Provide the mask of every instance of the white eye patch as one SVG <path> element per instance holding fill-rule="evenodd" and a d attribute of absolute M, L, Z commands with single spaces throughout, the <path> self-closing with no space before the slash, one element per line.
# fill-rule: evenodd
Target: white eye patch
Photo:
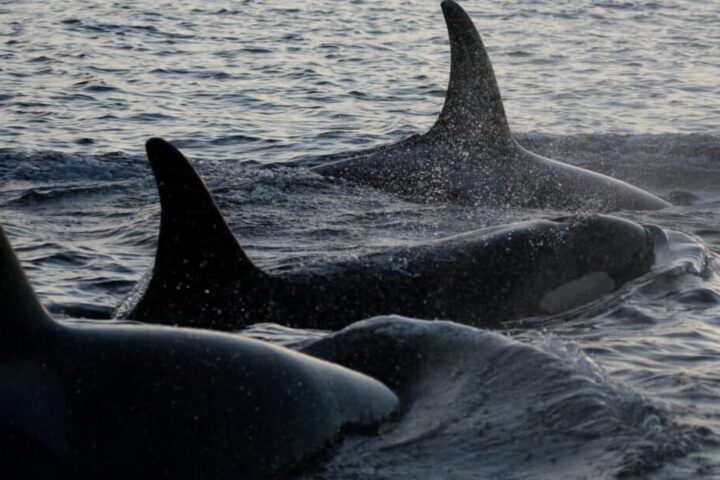
<path fill-rule="evenodd" d="M 595 271 L 566 283 L 558 287 L 545 295 L 540 302 L 540 308 L 544 313 L 553 314 L 568 310 L 592 301 L 615 290 L 616 284 L 614 280 L 605 272 L 599 271 Z"/>

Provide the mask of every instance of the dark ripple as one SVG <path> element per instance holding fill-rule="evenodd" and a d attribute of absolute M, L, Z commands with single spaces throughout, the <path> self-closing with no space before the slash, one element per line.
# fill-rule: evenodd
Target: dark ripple
<path fill-rule="evenodd" d="M 67 252 L 58 252 L 39 258 L 34 261 L 37 265 L 42 265 L 68 267 L 82 266 L 91 261 L 92 256 L 80 254 L 76 252 L 71 253 Z"/>
<path fill-rule="evenodd" d="M 113 307 L 101 306 L 92 304 L 76 303 L 71 303 L 57 304 L 51 303 L 45 306 L 51 314 L 75 319 L 84 319 L 107 320 L 111 319 L 114 309 Z"/>
<path fill-rule="evenodd" d="M 173 120 L 177 118 L 177 117 L 161 113 L 148 113 L 144 113 L 133 115 L 126 118 L 132 121 L 142 123 L 151 123 L 158 121 Z"/>
<path fill-rule="evenodd" d="M 184 69 L 173 69 L 161 68 L 157 68 L 150 71 L 151 74 L 163 74 L 182 75 L 186 75 L 191 73 L 191 71 Z"/>
<path fill-rule="evenodd" d="M 675 299 L 678 302 L 683 304 L 700 308 L 707 308 L 720 305 L 720 293 L 714 290 L 707 288 L 700 288 L 680 293 Z"/>
<path fill-rule="evenodd" d="M 208 79 L 225 80 L 233 78 L 233 76 L 227 72 L 207 71 L 202 71 L 195 74 L 196 77 L 202 79 Z"/>
<path fill-rule="evenodd" d="M 85 185 L 56 185 L 48 187 L 39 187 L 31 188 L 23 192 L 20 197 L 10 202 L 6 205 L 20 206 L 25 207 L 34 207 L 43 204 L 65 201 L 69 199 L 76 199 L 80 197 L 97 197 L 115 191 L 120 191 L 123 185 L 115 183 L 105 183 L 107 184 Z"/>
<path fill-rule="evenodd" d="M 83 90 L 90 92 L 115 92 L 119 90 L 118 88 L 113 86 L 96 84 L 97 85 L 88 85 L 83 87 Z M 81 82 L 78 86 L 83 85 Z"/>
<path fill-rule="evenodd" d="M 30 63 L 50 63 L 55 62 L 55 60 L 49 57 L 43 55 L 43 56 L 36 57 L 29 60 Z"/>
<path fill-rule="evenodd" d="M 272 139 L 266 139 L 244 135 L 232 135 L 224 137 L 217 138 L 212 140 L 211 143 L 215 145 L 233 145 L 249 143 L 258 142 L 272 144 L 278 143 L 280 140 Z"/>

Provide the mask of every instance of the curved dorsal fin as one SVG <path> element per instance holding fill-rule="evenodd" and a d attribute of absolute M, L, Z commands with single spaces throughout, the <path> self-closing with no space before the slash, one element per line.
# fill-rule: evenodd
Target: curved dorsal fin
<path fill-rule="evenodd" d="M 207 293 L 209 299 L 221 289 L 252 274 L 263 274 L 247 257 L 231 231 L 203 181 L 183 154 L 172 145 L 162 139 L 152 138 L 146 142 L 147 155 L 153 171 L 159 191 L 161 206 L 161 219 L 156 256 L 153 272 L 143 297 L 128 316 L 138 320 L 169 321 L 171 318 L 161 318 L 172 314 L 172 309 L 166 306 L 183 304 L 182 296 L 190 294 Z"/>
<path fill-rule="evenodd" d="M 441 114 L 430 132 L 444 135 L 463 136 L 466 141 L 505 144 L 511 141 L 511 134 L 507 121 L 500 93 L 491 63 L 480 36 L 468 14 L 454 0 L 444 0 L 441 4 L 448 31 L 451 50 L 451 72 L 444 105 Z"/>
<path fill-rule="evenodd" d="M 146 142 L 147 155 L 155 177 L 159 192 L 161 205 L 161 222 L 155 267 L 176 270 L 179 262 L 188 265 L 194 276 L 201 272 L 196 269 L 210 269 L 221 266 L 226 269 L 256 270 L 238 243 L 214 201 L 204 182 L 181 152 L 168 142 L 157 138 L 152 138 Z"/>
<path fill-rule="evenodd" d="M 37 298 L 21 267 L 19 262 L 1 226 L 0 228 L 0 340 L 13 340 L 34 330 L 42 328 L 52 323 L 52 320 Z"/>

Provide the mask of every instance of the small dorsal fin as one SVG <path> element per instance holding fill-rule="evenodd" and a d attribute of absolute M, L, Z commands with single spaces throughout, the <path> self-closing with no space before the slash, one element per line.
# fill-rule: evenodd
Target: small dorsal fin
<path fill-rule="evenodd" d="M 483 143 L 493 143 L 506 144 L 511 141 L 511 135 L 496 78 L 489 57 L 478 32 L 468 14 L 454 0 L 443 0 L 442 7 L 448 30 L 451 50 L 451 72 L 444 105 L 441 114 L 430 132 L 442 135 L 460 135 L 469 141 L 479 141 Z"/>
<path fill-rule="evenodd" d="M 1 226 L 0 228 L 0 340 L 13 339 L 37 329 L 43 328 L 52 323 L 52 320 L 37 298 L 21 267 L 19 262 Z"/>
<path fill-rule="evenodd" d="M 247 257 L 231 231 L 203 181 L 183 154 L 172 145 L 162 139 L 152 138 L 146 142 L 147 155 L 153 171 L 159 191 L 161 206 L 161 220 L 156 257 L 153 272 L 143 297 L 128 316 L 136 320 L 167 321 L 171 320 L 155 316 L 166 316 L 163 312 L 170 314 L 172 309 L 160 308 L 159 304 L 180 304 L 178 297 L 191 293 L 206 292 L 211 296 L 213 291 L 228 285 L 228 279 L 239 280 L 253 274 L 262 274 Z"/>

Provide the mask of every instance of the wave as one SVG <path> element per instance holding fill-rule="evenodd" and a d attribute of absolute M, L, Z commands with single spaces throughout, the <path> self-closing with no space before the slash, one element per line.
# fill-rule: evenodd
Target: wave
<path fill-rule="evenodd" d="M 34 151 L 7 149 L 0 149 L 0 179 L 3 183 L 15 181 L 42 182 L 58 185 L 65 182 L 122 180 L 146 175 L 150 171 L 146 168 L 138 168 L 139 158 L 119 153 L 109 153 L 97 155 L 90 155 L 72 154 L 55 151 Z"/>

